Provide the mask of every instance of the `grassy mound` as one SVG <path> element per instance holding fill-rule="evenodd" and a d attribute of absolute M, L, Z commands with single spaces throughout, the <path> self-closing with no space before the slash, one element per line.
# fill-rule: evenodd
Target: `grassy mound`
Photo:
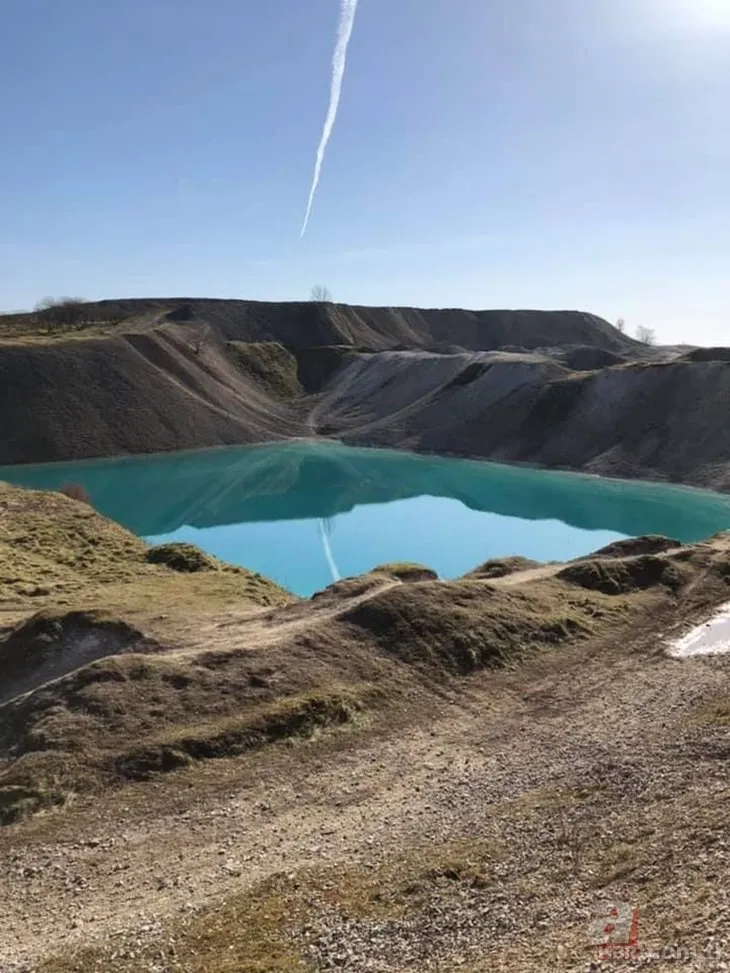
<path fill-rule="evenodd" d="M 83 611 L 61 612 L 46 609 L 13 628 L 0 642 L 0 703 L 20 693 L 28 691 L 97 659 L 128 651 L 141 650 L 152 651 L 155 646 L 154 641 L 146 637 L 135 627 L 123 620 L 97 611 Z"/>
<path fill-rule="evenodd" d="M 684 575 L 679 565 L 667 558 L 655 555 L 641 555 L 636 557 L 621 559 L 597 558 L 574 563 L 563 569 L 558 576 L 563 580 L 586 589 L 602 592 L 609 595 L 629 594 L 662 585 L 676 591 L 684 582 Z"/>
<path fill-rule="evenodd" d="M 374 573 L 365 575 L 342 579 L 317 592 L 312 595 L 312 602 L 332 599 L 345 600 L 362 596 L 390 582 L 389 577 Z"/>
<path fill-rule="evenodd" d="M 153 564 L 163 565 L 177 572 L 190 573 L 205 571 L 217 570 L 219 565 L 216 560 L 192 544 L 181 542 L 172 542 L 150 548 L 146 554 L 146 562 Z"/>
<path fill-rule="evenodd" d="M 592 626 L 591 606 L 584 599 L 558 598 L 555 591 L 533 589 L 529 592 L 498 590 L 476 581 L 462 581 L 407 585 L 389 589 L 347 612 L 343 620 L 355 627 L 383 653 L 436 674 L 463 674 L 513 658 L 531 646 L 556 643 L 591 632 Z"/>
<path fill-rule="evenodd" d="M 140 780 L 187 765 L 193 760 L 230 757 L 248 750 L 286 739 L 311 737 L 317 730 L 351 723 L 363 708 L 365 700 L 374 693 L 371 686 L 357 687 L 336 687 L 298 694 L 254 707 L 249 711 L 215 722 L 189 726 L 114 758 L 113 767 L 116 774 L 128 779 Z"/>
<path fill-rule="evenodd" d="M 528 569 L 540 567 L 540 563 L 521 556 L 510 556 L 508 557 L 490 559 L 468 573 L 465 578 L 480 578 L 486 580 L 499 578 Z"/>
<path fill-rule="evenodd" d="M 672 549 L 682 547 L 681 541 L 661 535 L 646 535 L 641 537 L 629 538 L 612 543 L 596 551 L 590 558 L 618 558 L 642 555 L 660 554 Z"/>
<path fill-rule="evenodd" d="M 33 755 L 26 760 L 21 768 L 14 768 L 11 772 L 0 774 L 0 825 L 8 825 L 50 808 L 63 806 L 73 796 L 73 791 L 68 789 L 65 782 L 68 768 L 68 764 L 57 759 L 53 760 L 54 755 Z"/>
<path fill-rule="evenodd" d="M 396 581 L 407 583 L 424 582 L 438 580 L 438 574 L 431 569 L 419 564 L 407 562 L 393 562 L 377 566 L 370 572 L 364 575 L 339 580 L 313 595 L 312 600 L 328 598 L 346 599 L 360 597 L 378 588 Z"/>
<path fill-rule="evenodd" d="M 420 564 L 409 562 L 391 562 L 380 565 L 373 569 L 373 574 L 386 575 L 406 583 L 421 582 L 438 580 L 438 574 L 431 569 Z"/>
<path fill-rule="evenodd" d="M 322 665 L 311 651 L 297 653 L 297 646 L 284 645 L 277 651 L 266 652 L 265 662 L 257 652 L 235 650 L 213 656 L 180 657 L 131 653 L 101 658 L 0 707 L 0 823 L 8 823 L 47 807 L 64 804 L 73 794 L 142 779 L 186 766 L 194 760 L 233 756 L 249 749 L 293 737 L 307 738 L 319 729 L 349 724 L 378 691 L 344 664 L 337 674 L 334 666 Z M 347 680 L 338 684 L 336 674 Z"/>
<path fill-rule="evenodd" d="M 90 506 L 54 492 L 25 490 L 0 483 L 0 606 L 11 623 L 43 608 L 67 610 L 102 606 L 111 614 L 126 614 L 131 610 L 163 611 L 205 609 L 228 604 L 277 605 L 294 599 L 276 584 L 252 572 L 222 564 L 187 545 L 168 545 L 152 550 L 139 538 L 96 512 Z M 171 571 L 165 559 L 198 566 L 194 572 Z M 179 561 L 173 555 L 186 553 Z M 201 569 L 212 565 L 217 571 Z"/>

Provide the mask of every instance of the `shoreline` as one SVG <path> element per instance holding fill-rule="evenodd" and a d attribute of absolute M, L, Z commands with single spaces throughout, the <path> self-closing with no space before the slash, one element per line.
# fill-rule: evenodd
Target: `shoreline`
<path fill-rule="evenodd" d="M 202 447 L 101 455 L 76 459 L 72 458 L 52 461 L 5 464 L 0 465 L 0 482 L 4 472 L 27 470 L 49 470 L 61 466 L 96 467 L 104 464 L 123 465 L 152 460 L 191 457 L 195 455 L 218 454 L 228 451 L 261 450 L 293 446 L 303 446 L 371 451 L 384 455 L 390 453 L 396 456 L 404 455 L 498 467 L 508 470 L 519 470 L 545 473 L 549 475 L 588 479 L 620 486 L 628 484 L 665 487 L 674 490 L 715 495 L 719 497 L 730 497 L 730 485 L 724 490 L 705 485 L 645 474 L 637 476 L 597 472 L 569 466 L 556 466 L 525 461 L 490 458 L 460 451 L 445 451 L 349 442 L 347 438 L 340 439 L 322 436 L 302 436 L 245 443 L 217 444 Z"/>

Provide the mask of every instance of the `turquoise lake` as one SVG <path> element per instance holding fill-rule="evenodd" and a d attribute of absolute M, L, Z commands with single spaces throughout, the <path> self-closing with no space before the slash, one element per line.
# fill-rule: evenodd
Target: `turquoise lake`
<path fill-rule="evenodd" d="M 628 482 L 480 462 L 421 456 L 386 450 L 355 449 L 334 443 L 297 442 L 256 447 L 237 447 L 142 457 L 34 466 L 0 467 L 0 479 L 24 486 L 55 489 L 70 481 L 85 486 L 96 509 L 153 543 L 174 540 L 191 541 L 215 556 L 265 574 L 302 596 L 327 586 L 334 578 L 360 574 L 386 561 L 416 561 L 434 568 L 444 579 L 458 576 L 490 558 L 518 554 L 540 561 L 565 560 L 586 554 L 616 539 L 655 532 L 694 542 L 730 527 L 730 497 L 700 490 L 640 482 Z"/>

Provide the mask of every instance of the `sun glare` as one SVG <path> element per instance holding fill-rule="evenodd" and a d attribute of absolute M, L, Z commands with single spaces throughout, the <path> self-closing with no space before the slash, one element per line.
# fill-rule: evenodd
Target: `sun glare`
<path fill-rule="evenodd" d="M 654 0 L 657 13 L 661 10 L 677 26 L 685 26 L 689 29 L 698 29 L 714 31 L 730 31 L 730 0 L 658 0 Z"/>

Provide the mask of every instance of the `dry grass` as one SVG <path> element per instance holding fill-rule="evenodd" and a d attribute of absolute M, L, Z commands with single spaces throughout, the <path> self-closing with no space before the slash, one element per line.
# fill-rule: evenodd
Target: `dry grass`
<path fill-rule="evenodd" d="M 310 739 L 320 731 L 353 724 L 368 703 L 378 700 L 378 691 L 370 684 L 343 686 L 321 686 L 315 691 L 298 693 L 251 706 L 246 711 L 203 722 L 194 722 L 167 730 L 124 753 L 115 753 L 112 759 L 113 770 L 125 779 L 145 779 L 158 773 L 187 765 L 191 760 L 229 757 L 270 743 L 300 739 Z"/>
<path fill-rule="evenodd" d="M 30 347 L 52 345 L 62 345 L 94 338 L 102 338 L 114 333 L 119 327 L 118 322 L 98 322 L 92 323 L 68 330 L 60 330 L 41 328 L 36 328 L 22 321 L 15 325 L 0 327 L 0 347 L 11 346 Z"/>
<path fill-rule="evenodd" d="M 343 947 L 352 948 L 361 968 L 521 971 L 587 967 L 593 956 L 585 932 L 597 904 L 611 898 L 631 902 L 642 911 L 642 945 L 700 948 L 722 905 L 728 846 L 728 786 L 722 770 L 727 751 L 723 722 L 707 726 L 685 719 L 693 703 L 677 713 L 683 687 L 671 660 L 639 655 L 643 633 L 655 632 L 656 617 L 676 613 L 675 593 L 662 584 L 614 596 L 550 579 L 499 590 L 485 581 L 397 584 L 277 648 L 274 643 L 255 654 L 256 691 L 272 691 L 269 701 L 248 707 L 245 726 L 226 713 L 185 726 L 174 717 L 174 695 L 162 700 L 165 712 L 173 712 L 166 728 L 156 722 L 156 753 L 186 762 L 225 742 L 225 748 L 299 738 L 298 721 L 303 720 L 305 740 L 318 732 L 322 712 L 325 726 L 356 726 L 361 712 L 392 700 L 393 687 L 424 693 L 459 684 L 464 644 L 458 638 L 482 639 L 481 665 L 497 665 L 502 669 L 482 678 L 470 736 L 458 725 L 436 743 L 445 763 L 430 770 L 426 791 L 399 788 L 379 824 L 396 818 L 395 839 L 366 816 L 320 869 L 290 858 L 291 868 L 240 888 L 199 911 L 167 916 L 151 935 L 132 930 L 94 949 L 68 950 L 38 968 L 39 973 L 147 973 L 156 966 L 165 973 L 271 973 L 330 968 Z M 116 659 L 115 665 L 150 667 L 133 692 L 121 685 L 117 703 L 160 693 L 160 680 L 199 673 L 186 670 L 181 659 Z M 282 671 L 276 667 L 307 673 L 319 661 L 313 685 L 324 685 L 325 671 L 347 674 L 324 700 L 313 688 L 283 697 L 274 684 Z M 680 562 L 692 575 L 687 590 L 704 577 L 716 595 L 727 588 L 704 553 Z M 209 665 L 221 665 L 227 681 L 240 679 L 243 654 L 210 655 Z M 696 687 L 713 711 L 720 671 L 710 667 Z M 465 779 L 476 741 L 484 745 L 486 766 L 477 764 Z M 136 769 L 156 774 L 165 767 L 143 767 L 139 750 L 132 753 Z M 502 778 L 495 801 L 486 767 Z M 511 762 L 522 736 L 525 763 Z M 409 810 L 416 810 L 410 830 L 401 830 Z M 444 769 L 453 759 L 460 767 L 452 779 Z M 305 774 L 323 758 L 313 750 Z M 296 616 L 307 610 L 303 604 L 283 613 Z M 665 714 L 665 681 L 673 687 Z M 506 708 L 490 709 L 498 692 Z M 495 746 L 501 759 L 491 764 L 488 752 Z M 350 760 L 342 767 L 344 781 L 350 781 Z M 324 807 L 324 795 L 316 795 L 316 813 Z M 435 614 L 426 611 L 430 591 Z M 541 650 L 524 659 L 530 645 Z"/>
<path fill-rule="evenodd" d="M 659 555 L 640 555 L 635 557 L 586 559 L 569 565 L 558 574 L 560 578 L 573 584 L 610 595 L 631 593 L 663 585 L 676 592 L 688 578 L 689 571 L 682 571 L 682 565 L 675 559 Z"/>
<path fill-rule="evenodd" d="M 275 584 L 254 573 L 227 565 L 201 554 L 216 571 L 202 572 L 193 579 L 181 578 L 163 564 L 150 563 L 150 550 L 144 542 L 86 505 L 57 493 L 23 490 L 0 483 L 0 612 L 16 618 L 43 607 L 85 606 L 106 608 L 114 612 L 140 610 L 173 611 L 186 605 L 186 611 L 207 610 L 228 604 L 275 605 L 292 600 L 292 596 Z"/>
<path fill-rule="evenodd" d="M 39 973 L 148 973 L 151 963 L 165 964 L 160 968 L 178 973 L 291 973 L 307 969 L 301 951 L 289 937 L 303 923 L 308 912 L 301 900 L 301 883 L 296 879 L 281 875 L 267 881 L 248 893 L 232 899 L 215 910 L 183 919 L 173 928 L 167 929 L 154 945 L 148 944 L 142 948 L 121 942 L 113 949 L 81 949 L 37 967 Z"/>
<path fill-rule="evenodd" d="M 480 578 L 486 580 L 504 577 L 525 570 L 540 567 L 540 563 L 521 556 L 511 556 L 507 557 L 491 559 L 469 572 L 465 577 L 470 578 Z"/>
<path fill-rule="evenodd" d="M 618 623 L 630 607 L 619 599 L 612 603 L 606 596 L 593 592 L 576 595 L 567 586 L 552 582 L 530 585 L 528 589 L 499 589 L 481 581 L 463 580 L 455 582 L 418 582 L 384 591 L 345 613 L 342 618 L 382 653 L 427 673 L 441 682 L 450 675 L 466 674 L 484 667 L 515 662 L 532 648 L 586 638 L 599 624 Z"/>
<path fill-rule="evenodd" d="M 730 696 L 720 696 L 712 700 L 704 703 L 696 709 L 692 717 L 692 722 L 702 725 L 708 725 L 720 727 L 730 727 Z"/>
<path fill-rule="evenodd" d="M 145 558 L 148 563 L 163 565 L 175 571 L 186 573 L 195 573 L 201 571 L 210 571 L 219 570 L 222 566 L 220 562 L 192 544 L 180 542 L 172 542 L 150 548 L 147 552 Z"/>
<path fill-rule="evenodd" d="M 137 950 L 135 956 L 126 955 L 125 947 L 80 949 L 39 966 L 36 973 L 147 973 L 150 964 L 159 959 L 171 973 L 294 973 L 312 968 L 306 949 L 306 931 L 316 929 L 323 915 L 333 910 L 348 921 L 397 921 L 418 915 L 434 897 L 444 899 L 465 889 L 486 890 L 496 882 L 491 866 L 501 855 L 492 843 L 476 840 L 429 844 L 408 851 L 376 869 L 361 868 L 301 870 L 295 873 L 280 873 L 215 907 L 172 922 L 157 942 Z"/>
<path fill-rule="evenodd" d="M 379 575 L 385 575 L 396 579 L 406 583 L 434 580 L 438 580 L 438 574 L 431 569 L 422 565 L 411 562 L 389 562 L 375 567 L 371 573 Z"/>
<path fill-rule="evenodd" d="M 381 694 L 373 685 L 322 685 L 313 690 L 266 699 L 266 693 L 241 693 L 240 711 L 226 695 L 223 680 L 200 687 L 182 667 L 176 670 L 163 660 L 152 661 L 133 656 L 111 660 L 80 670 L 57 688 L 39 692 L 19 707 L 9 709 L 0 725 L 0 753 L 13 758 L 7 769 L 0 773 L 0 824 L 11 823 L 47 807 L 65 805 L 75 794 L 133 780 L 140 781 L 187 767 L 196 760 L 231 757 L 275 742 L 311 739 L 321 731 L 355 726 L 366 707 L 376 705 Z"/>
<path fill-rule="evenodd" d="M 503 860 L 504 850 L 495 841 L 476 838 L 448 841 L 438 841 L 417 846 L 376 869 L 349 869 L 332 888 L 326 888 L 332 881 L 331 876 L 324 875 L 325 889 L 319 895 L 323 904 L 337 910 L 345 918 L 362 920 L 377 919 L 402 919 L 422 908 L 434 893 L 449 893 L 456 889 L 466 888 L 481 890 L 487 889 L 497 881 L 493 865 Z"/>
<path fill-rule="evenodd" d="M 278 342 L 245 342 L 233 341 L 228 343 L 228 348 L 238 366 L 249 376 L 255 380 L 268 392 L 277 398 L 286 400 L 299 397 L 304 393 L 298 377 L 298 367 L 296 359 L 291 352 Z"/>
<path fill-rule="evenodd" d="M 148 302 L 148 306 L 138 312 L 117 307 L 106 308 L 94 302 L 80 302 L 77 321 L 60 326 L 45 312 L 41 311 L 0 314 L 0 345 L 34 345 L 61 344 L 96 337 L 103 337 L 124 331 L 142 329 L 155 325 L 164 315 L 164 311 L 153 302 Z"/>
<path fill-rule="evenodd" d="M 82 320 L 71 326 L 57 327 L 35 314 L 0 314 L 0 346 L 9 345 L 33 346 L 53 344 L 57 345 L 95 337 L 104 337 L 117 332 L 122 328 L 126 329 L 148 323 L 146 315 L 139 316 L 138 320 L 133 317 L 125 318 L 117 316 L 107 317 L 93 315 L 87 320 Z"/>
<path fill-rule="evenodd" d="M 4 821 L 68 799 L 68 795 L 175 770 L 195 760 L 233 755 L 282 738 L 309 735 L 320 727 L 352 724 L 355 713 L 414 693 L 441 696 L 454 680 L 485 667 L 517 667 L 531 653 L 617 631 L 668 597 L 664 565 L 653 586 L 642 584 L 618 597 L 553 578 L 505 588 L 472 578 L 443 583 L 417 564 L 386 565 L 362 579 L 341 582 L 314 600 L 252 621 L 239 611 L 218 627 L 214 613 L 234 599 L 275 606 L 291 600 L 278 586 L 242 570 L 228 567 L 184 544 L 151 549 L 90 509 L 59 495 L 8 490 L 4 491 L 8 548 L 21 551 L 15 562 L 28 578 L 44 569 L 46 596 L 24 595 L 16 580 L 9 581 L 17 604 L 47 602 L 54 609 L 13 631 L 4 644 L 10 694 L 36 690 L 0 707 L 0 757 L 9 763 L 0 776 Z M 76 603 L 105 605 L 106 615 L 59 611 L 58 606 L 72 597 Z M 188 630 L 196 612 L 202 629 L 200 636 Z M 633 559 L 610 562 L 630 574 Z M 154 625 L 145 614 L 146 602 L 159 613 Z M 121 601 L 125 610 L 117 618 L 113 609 Z"/>

